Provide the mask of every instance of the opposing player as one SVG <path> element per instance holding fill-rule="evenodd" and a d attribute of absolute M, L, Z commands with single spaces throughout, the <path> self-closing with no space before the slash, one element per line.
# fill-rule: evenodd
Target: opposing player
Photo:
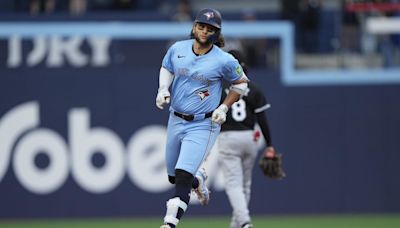
<path fill-rule="evenodd" d="M 233 104 L 227 115 L 226 121 L 222 126 L 218 141 L 219 155 L 219 159 L 221 163 L 225 184 L 225 191 L 233 210 L 230 228 L 248 228 L 252 227 L 251 219 L 248 206 L 249 205 L 252 179 L 252 171 L 258 154 L 257 137 L 255 133 L 255 124 L 258 123 L 264 136 L 267 147 L 266 151 L 270 151 L 271 153 L 275 153 L 272 143 L 268 124 L 265 112 L 270 106 L 265 97 L 255 84 L 250 81 L 248 84 L 248 91 L 244 94 L 240 100 Z M 241 55 L 237 50 L 229 51 L 241 64 L 245 73 L 247 71 L 245 63 Z M 222 96 L 223 100 L 226 96 L 226 92 Z"/>
<path fill-rule="evenodd" d="M 167 208 L 164 223 L 160 228 L 175 228 L 188 206 L 192 187 L 202 204 L 207 204 L 209 199 L 209 192 L 205 185 L 206 177 L 204 170 L 198 170 L 201 164 L 213 145 L 220 131 L 220 125 L 226 120 L 226 113 L 231 105 L 238 100 L 247 89 L 247 78 L 237 60 L 227 53 L 221 50 L 217 45 L 222 46 L 221 23 L 222 19 L 220 13 L 214 9 L 203 9 L 198 14 L 193 25 L 190 39 L 177 42 L 169 48 L 162 62 L 159 77 L 159 87 L 156 102 L 157 107 L 161 109 L 170 102 L 166 150 L 166 163 L 169 182 L 175 185 L 175 192 L 172 198 L 167 201 Z M 224 101 L 220 104 L 223 79 L 232 85 Z"/>

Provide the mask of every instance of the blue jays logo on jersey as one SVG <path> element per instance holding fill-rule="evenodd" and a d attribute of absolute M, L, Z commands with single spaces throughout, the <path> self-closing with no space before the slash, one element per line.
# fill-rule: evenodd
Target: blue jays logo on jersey
<path fill-rule="evenodd" d="M 211 20 L 209 19 L 214 17 L 214 13 L 212 12 L 207 12 L 203 14 L 206 16 L 207 20 Z"/>
<path fill-rule="evenodd" d="M 209 91 L 207 88 L 206 90 L 202 90 L 197 92 L 197 94 L 200 98 L 202 100 L 210 95 L 209 92 Z"/>

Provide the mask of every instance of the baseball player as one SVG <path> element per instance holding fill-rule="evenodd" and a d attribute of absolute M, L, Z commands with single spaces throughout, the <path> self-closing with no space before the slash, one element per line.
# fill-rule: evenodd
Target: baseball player
<path fill-rule="evenodd" d="M 197 15 L 191 30 L 191 39 L 176 42 L 168 50 L 163 60 L 159 75 L 159 86 L 156 101 L 157 107 L 161 109 L 170 103 L 167 133 L 166 154 L 166 163 L 169 182 L 175 185 L 175 192 L 172 198 L 168 200 L 166 204 L 167 208 L 164 223 L 161 228 L 175 228 L 187 208 L 190 198 L 190 193 L 193 188 L 201 204 L 206 205 L 209 200 L 209 192 L 205 184 L 207 177 L 203 169 L 198 169 L 215 142 L 220 130 L 221 124 L 225 121 L 227 112 L 230 106 L 239 99 L 242 94 L 247 90 L 247 78 L 237 60 L 217 46 L 223 46 L 223 38 L 221 34 L 221 25 L 222 19 L 220 13 L 214 9 L 203 9 Z M 220 105 L 220 101 L 222 90 L 222 81 L 226 81 L 231 84 L 228 94 Z"/>
<path fill-rule="evenodd" d="M 259 135 L 255 134 L 255 124 L 258 123 L 260 127 L 266 142 L 268 150 L 274 153 L 274 149 L 272 145 L 268 123 L 264 113 L 270 106 L 263 94 L 254 83 L 248 81 L 248 90 L 241 98 L 241 99 L 233 104 L 227 114 L 226 122 L 222 126 L 218 141 L 219 155 L 219 159 L 221 163 L 225 184 L 225 191 L 233 210 L 230 228 L 248 228 L 252 227 L 248 206 L 250 199 L 252 171 L 258 152 L 257 142 Z M 238 59 L 242 66 L 246 74 L 246 67 L 239 52 L 234 50 L 229 52 Z M 223 100 L 226 96 L 226 92 L 222 96 Z"/>

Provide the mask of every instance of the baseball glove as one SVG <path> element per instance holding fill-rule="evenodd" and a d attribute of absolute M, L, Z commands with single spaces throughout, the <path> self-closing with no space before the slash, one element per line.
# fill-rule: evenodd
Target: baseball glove
<path fill-rule="evenodd" d="M 282 155 L 278 153 L 277 154 L 273 148 L 274 147 L 267 147 L 264 152 L 259 161 L 259 165 L 264 175 L 272 179 L 283 179 L 286 175 L 282 167 Z"/>

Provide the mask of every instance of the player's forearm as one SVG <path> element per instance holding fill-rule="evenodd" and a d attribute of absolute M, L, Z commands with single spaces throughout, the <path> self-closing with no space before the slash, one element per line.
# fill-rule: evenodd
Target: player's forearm
<path fill-rule="evenodd" d="M 260 128 L 265 140 L 267 147 L 272 147 L 272 140 L 270 131 L 269 126 L 267 119 L 265 115 L 265 112 L 261 112 L 256 114 L 258 125 L 259 123 Z"/>
<path fill-rule="evenodd" d="M 159 90 L 168 89 L 170 86 L 174 78 L 174 75 L 166 69 L 163 67 L 160 68 L 159 79 Z"/>
<path fill-rule="evenodd" d="M 233 103 L 239 100 L 241 95 L 243 95 L 246 93 L 248 85 L 247 81 L 248 81 L 247 77 L 244 75 L 245 76 L 238 80 L 233 82 L 230 88 L 229 92 L 226 97 L 222 103 L 218 108 L 213 111 L 212 120 L 218 124 L 222 124 L 226 119 L 226 114 Z"/>
<path fill-rule="evenodd" d="M 241 95 L 238 93 L 234 91 L 230 90 L 223 102 L 223 104 L 225 104 L 229 109 L 232 105 L 232 104 L 239 100 Z"/>

